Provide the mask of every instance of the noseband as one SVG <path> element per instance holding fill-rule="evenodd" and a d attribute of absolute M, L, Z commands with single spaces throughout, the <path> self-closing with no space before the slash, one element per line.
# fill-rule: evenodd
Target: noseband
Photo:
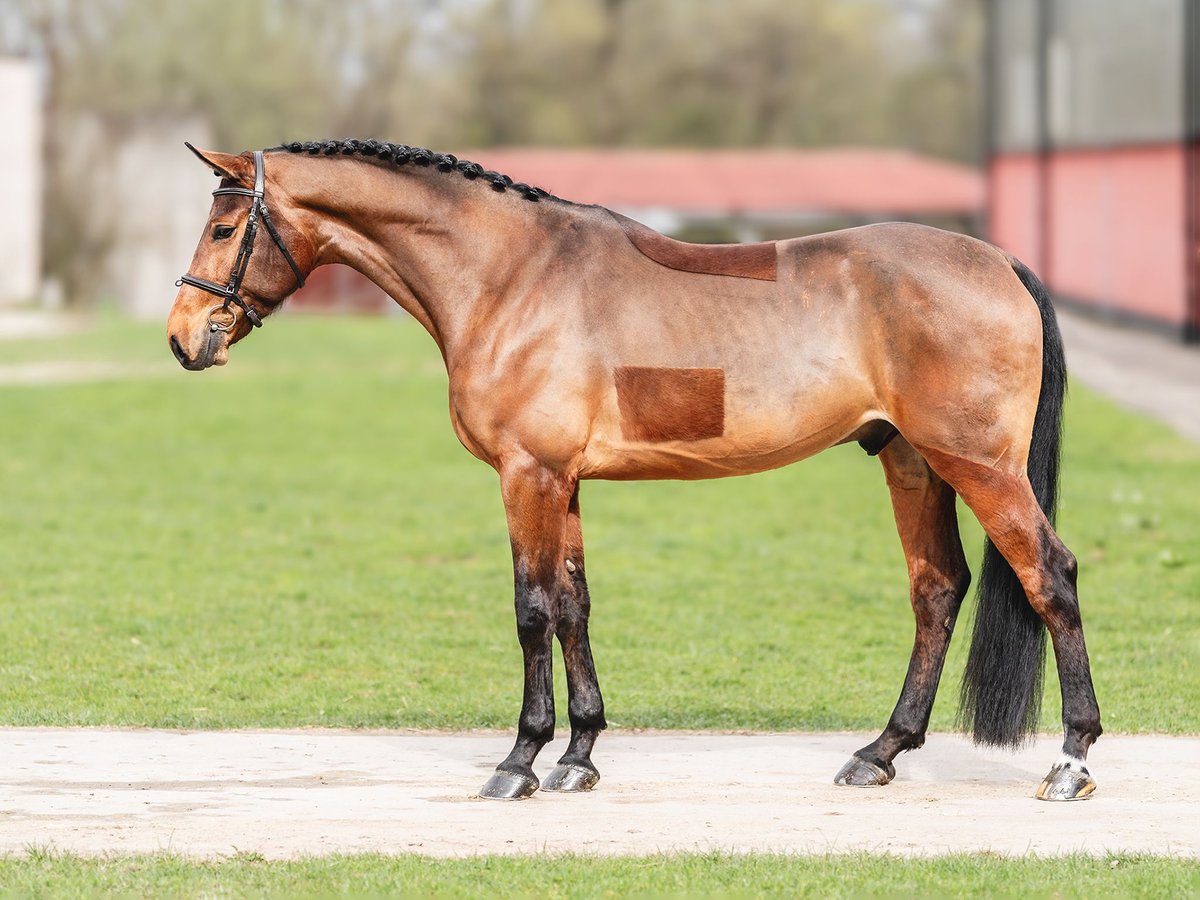
<path fill-rule="evenodd" d="M 223 303 L 209 310 L 210 331 L 231 331 L 236 321 L 236 315 L 230 308 L 231 304 L 239 307 L 254 327 L 262 326 L 262 319 L 258 312 L 240 296 L 240 289 L 252 255 L 259 222 L 262 223 L 296 276 L 300 288 L 306 280 L 271 219 L 265 200 L 265 165 L 263 151 L 255 151 L 253 155 L 255 167 L 254 188 L 232 187 L 220 187 L 212 192 L 213 196 L 228 195 L 250 196 L 252 200 L 242 240 L 227 283 L 224 285 L 186 273 L 176 282 L 176 286 L 189 285 L 223 298 Z M 228 313 L 228 322 L 218 321 L 213 315 L 219 312 Z"/>

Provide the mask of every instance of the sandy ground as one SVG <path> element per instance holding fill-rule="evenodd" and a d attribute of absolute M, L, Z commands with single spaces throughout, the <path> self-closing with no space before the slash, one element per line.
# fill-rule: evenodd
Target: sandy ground
<path fill-rule="evenodd" d="M 43 309 L 0 309 L 0 340 L 17 340 L 29 338 L 51 338 L 84 327 L 85 321 L 78 317 L 48 312 Z"/>
<path fill-rule="evenodd" d="M 871 738 L 860 734 L 715 735 L 711 734 L 605 734 L 595 755 L 603 777 L 595 792 L 583 795 L 539 794 L 522 802 L 484 801 L 470 798 L 509 747 L 509 736 L 497 734 L 445 735 L 322 731 L 185 733 L 153 731 L 0 729 L 0 853 L 20 852 L 32 845 L 85 853 L 171 851 L 200 857 L 252 851 L 273 858 L 336 852 L 377 851 L 455 855 L 573 851 L 605 854 L 700 850 L 938 854 L 950 851 L 990 851 L 1004 854 L 1131 851 L 1200 857 L 1200 784 L 1195 777 L 1200 738 L 1115 736 L 1102 738 L 1089 760 L 1100 789 L 1087 801 L 1053 804 L 1034 800 L 1032 791 L 1057 754 L 1057 740 L 1047 737 L 1019 755 L 980 751 L 958 736 L 935 735 L 921 751 L 900 757 L 898 779 L 884 789 L 838 788 L 830 780 L 848 754 Z M 544 751 L 537 771 L 545 776 L 565 742 L 561 739 Z"/>
<path fill-rule="evenodd" d="M 1072 376 L 1128 409 L 1152 416 L 1169 425 L 1182 435 L 1200 441 L 1200 348 L 1185 345 L 1176 337 L 1122 326 L 1060 308 L 1058 316 L 1065 343 L 1068 369 Z"/>

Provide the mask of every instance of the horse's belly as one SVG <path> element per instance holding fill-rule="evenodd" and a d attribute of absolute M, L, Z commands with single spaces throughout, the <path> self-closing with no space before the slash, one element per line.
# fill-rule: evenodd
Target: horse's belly
<path fill-rule="evenodd" d="M 614 402 L 597 417 L 580 466 L 580 477 L 622 480 L 667 478 L 688 479 L 724 477 L 768 470 L 811 456 L 843 440 L 864 423 L 880 416 L 866 390 L 848 381 L 840 387 L 820 384 L 808 393 L 786 383 L 749 385 L 727 380 L 720 369 L 680 369 L 656 382 L 648 371 L 616 372 Z"/>
<path fill-rule="evenodd" d="M 769 452 L 758 450 L 747 451 L 730 441 L 714 440 L 701 443 L 670 442 L 656 445 L 628 444 L 589 447 L 580 468 L 579 478 L 618 480 L 643 480 L 666 479 L 694 480 L 727 477 L 765 471 L 792 463 L 825 449 L 826 444 L 780 448 Z"/>

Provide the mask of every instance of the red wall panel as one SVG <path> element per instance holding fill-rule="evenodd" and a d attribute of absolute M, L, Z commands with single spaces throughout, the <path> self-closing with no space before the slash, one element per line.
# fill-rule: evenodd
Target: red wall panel
<path fill-rule="evenodd" d="M 991 241 L 1016 256 L 1040 274 L 1045 268 L 1041 256 L 1038 193 L 1038 163 L 1035 156 L 1028 154 L 1014 154 L 994 157 L 989 172 L 988 229 Z"/>
<path fill-rule="evenodd" d="M 391 311 L 395 303 L 379 288 L 364 276 L 349 267 L 341 265 L 328 265 L 314 269 L 304 287 L 293 294 L 289 304 L 291 308 L 309 311 L 370 313 Z"/>
<path fill-rule="evenodd" d="M 992 163 L 990 176 L 991 204 L 989 217 L 992 240 L 1033 265 L 1055 293 L 1097 306 L 1180 325 L 1186 320 L 1186 210 L 1184 150 L 1178 144 L 1086 150 L 1056 151 L 1049 155 L 1046 181 L 1048 192 L 1049 259 L 1040 258 L 1041 233 L 1038 194 L 1040 160 L 1032 154 L 997 157 Z"/>

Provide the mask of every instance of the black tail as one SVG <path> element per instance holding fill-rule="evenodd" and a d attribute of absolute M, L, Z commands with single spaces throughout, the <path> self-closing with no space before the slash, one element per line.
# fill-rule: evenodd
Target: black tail
<path fill-rule="evenodd" d="M 1014 748 L 1036 730 L 1039 720 L 1045 660 L 1045 629 L 1009 564 L 988 539 L 978 585 L 974 631 L 961 691 L 960 722 L 973 733 L 974 742 Z M 1041 314 L 1043 334 L 1042 380 L 1027 466 L 1029 480 L 1039 504 L 1052 523 L 1056 512 L 1062 412 L 1066 383 L 1066 372 L 1061 336 L 1048 292 L 1037 276 L 1018 260 L 1012 259 L 1013 270 L 1037 304 Z"/>

